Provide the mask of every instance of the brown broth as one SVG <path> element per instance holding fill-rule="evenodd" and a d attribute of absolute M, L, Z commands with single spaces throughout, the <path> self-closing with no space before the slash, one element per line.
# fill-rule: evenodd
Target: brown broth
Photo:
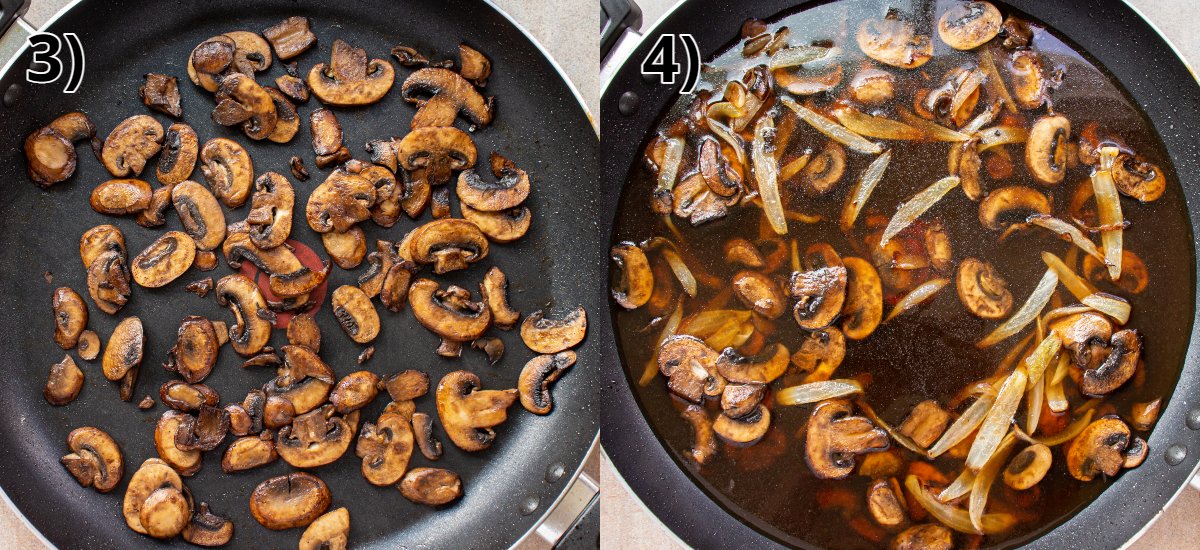
<path fill-rule="evenodd" d="M 643 388 L 636 383 L 655 349 L 661 325 L 643 309 L 616 313 L 620 348 L 631 384 L 648 420 L 676 459 L 712 497 L 750 524 L 786 545 L 834 548 L 885 548 L 892 534 L 875 525 L 866 512 L 864 494 L 872 479 L 854 474 L 843 480 L 816 480 L 805 463 L 803 431 L 812 406 L 772 406 L 772 426 L 761 442 L 742 449 L 718 442 L 719 452 L 701 468 L 688 458 L 693 432 L 680 414 L 684 404 L 668 392 L 661 374 Z M 1128 417 L 1131 404 L 1160 396 L 1169 400 L 1182 366 L 1193 313 L 1194 285 L 1192 235 L 1182 191 L 1155 129 L 1123 90 L 1099 65 L 1052 31 L 1034 22 L 1034 45 L 1049 70 L 1060 66 L 1066 74 L 1062 86 L 1051 94 L 1054 110 L 1072 120 L 1072 139 L 1092 119 L 1163 170 L 1168 179 L 1167 191 L 1159 200 L 1144 205 L 1122 196 L 1123 215 L 1132 223 L 1125 233 L 1125 248 L 1137 252 L 1150 270 L 1150 284 L 1143 293 L 1134 296 L 1102 283 L 1099 288 L 1130 299 L 1134 313 L 1127 326 L 1137 328 L 1144 337 L 1145 381 L 1132 380 L 1107 398 L 1101 409 Z M 918 401 L 936 398 L 942 405 L 967 384 L 990 376 L 1008 350 L 1031 329 L 983 351 L 973 345 L 1001 322 L 975 319 L 960 305 L 952 282 L 928 304 L 883 324 L 865 341 L 847 341 L 847 353 L 834 378 L 871 377 L 865 397 L 880 416 L 896 427 Z M 720 246 L 731 237 L 760 238 L 763 211 L 755 206 L 732 207 L 728 217 L 696 227 L 674 217 L 682 242 L 649 207 L 655 177 L 639 158 L 631 169 L 619 212 L 615 240 L 641 242 L 656 236 L 673 238 L 692 269 L 727 281 L 739 269 L 725 264 Z M 956 189 L 920 219 L 942 221 L 950 237 L 955 262 L 971 256 L 991 261 L 1007 279 L 1018 309 L 1046 269 L 1039 255 L 1043 249 L 1064 257 L 1072 245 L 1035 228 L 998 242 L 998 233 L 980 227 L 977 205 Z M 1111 483 L 1100 478 L 1084 484 L 1069 476 L 1063 463 L 1063 448 L 1055 447 L 1053 469 L 1037 487 L 1021 494 L 996 481 L 988 509 L 1015 512 L 1022 521 L 1009 533 L 981 538 L 955 533 L 956 546 L 1013 547 L 1035 538 L 1078 512 Z M 844 49 L 846 74 L 837 96 L 865 58 L 852 37 L 860 19 L 883 14 L 887 6 L 877 0 L 841 0 L 770 19 L 769 28 L 790 27 L 790 45 L 829 41 Z M 888 219 L 898 204 L 946 174 L 948 144 L 875 141 L 893 149 L 893 161 L 860 216 L 853 238 L 860 241 L 865 218 L 873 214 Z M 809 243 L 828 242 L 843 256 L 863 256 L 835 224 L 848 189 L 874 157 L 847 151 L 846 173 L 832 193 L 813 199 L 781 187 L 790 210 L 823 216 L 826 221 L 817 224 L 789 223 L 788 239 L 797 239 L 801 252 Z M 1022 145 L 1010 146 L 1016 173 L 1000 185 L 983 176 L 984 190 L 1002 185 L 1028 185 L 1050 193 L 1055 215 L 1067 219 L 1063 209 L 1076 183 L 1088 179 L 1089 167 L 1081 165 L 1069 171 L 1066 180 L 1055 188 L 1041 187 L 1025 172 Z M 972 60 L 975 53 L 955 51 L 939 41 L 934 30 L 934 58 L 919 70 L 936 86 L 947 69 Z M 739 39 L 707 65 L 728 70 L 729 78 L 740 78 L 747 67 Z M 791 318 L 790 312 L 776 321 L 770 342 L 781 342 L 794 352 L 804 333 Z M 799 121 L 785 161 L 806 147 L 820 152 L 826 139 Z M 912 86 L 899 69 L 886 68 L 897 76 L 897 102 L 911 109 Z M 698 296 L 685 302 L 685 317 L 702 309 L 718 292 L 702 285 Z M 684 96 L 662 116 L 661 131 L 687 110 L 692 97 Z M 943 455 L 934 464 L 951 479 L 962 469 L 962 460 Z M 719 97 L 726 76 L 708 70 L 700 83 Z M 934 6 L 920 1 L 934 22 L 951 2 L 940 0 Z M 857 534 L 850 522 L 868 526 L 881 540 L 874 541 Z M 797 384 L 797 376 L 785 374 L 771 389 Z M 1068 380 L 1068 395 L 1073 407 L 1084 401 Z M 711 418 L 720 412 L 719 403 L 709 399 L 706 406 Z M 817 96 L 816 107 L 827 106 L 834 97 Z M 896 298 L 885 291 L 885 316 Z M 998 2 L 1003 14 L 1023 15 Z M 1065 304 L 1076 301 L 1059 286 Z M 726 307 L 745 309 L 734 297 Z M 892 7 L 911 7 L 909 2 L 891 2 Z M 896 118 L 887 106 L 882 113 Z"/>

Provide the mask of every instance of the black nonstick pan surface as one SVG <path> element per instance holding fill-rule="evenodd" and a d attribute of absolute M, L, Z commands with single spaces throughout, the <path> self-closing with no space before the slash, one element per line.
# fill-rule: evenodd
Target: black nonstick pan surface
<path fill-rule="evenodd" d="M 588 343 L 611 340 L 604 295 L 606 237 L 598 206 L 601 190 L 595 173 L 598 139 L 569 85 L 531 40 L 491 5 L 479 2 L 154 1 L 82 1 L 67 10 L 46 31 L 78 33 L 87 55 L 87 69 L 78 94 L 62 94 L 62 84 L 30 85 L 23 80 L 31 55 L 27 50 L 0 79 L 6 99 L 0 111 L 0 366 L 7 383 L 0 385 L 0 487 L 39 532 L 61 548 L 191 547 L 180 539 L 159 543 L 130 531 L 119 513 L 126 482 L 105 496 L 79 486 L 59 463 L 69 430 L 86 424 L 102 428 L 116 439 L 125 454 L 126 480 L 144 459 L 155 456 L 153 431 L 164 404 L 142 412 L 135 404 L 175 375 L 160 368 L 184 315 L 232 321 L 211 295 L 203 299 L 182 290 L 186 282 L 233 272 L 224 262 L 214 273 L 191 271 L 163 289 L 134 288 L 131 302 L 114 317 L 91 305 L 77 248 L 80 235 L 95 224 L 112 223 L 123 229 L 132 256 L 165 231 L 181 227 L 172 211 L 165 227 L 147 230 L 128 218 L 105 217 L 88 207 L 90 189 L 111 177 L 82 143 L 75 177 L 46 191 L 28 181 L 21 146 L 24 136 L 63 113 L 81 109 L 92 117 L 102 137 L 127 116 L 149 114 L 168 126 L 172 120 L 143 106 L 136 93 L 147 71 L 179 76 L 185 119 L 202 139 L 228 136 L 247 147 L 257 171 L 286 174 L 296 187 L 298 211 L 329 171 L 314 168 L 307 115 L 320 106 L 315 98 L 299 106 L 303 127 L 289 145 L 250 141 L 238 130 L 211 123 L 212 96 L 187 81 L 185 60 L 194 46 L 211 36 L 233 30 L 259 31 L 293 14 L 310 17 L 319 44 L 297 58 L 302 72 L 328 58 L 333 40 L 339 37 L 381 59 L 397 44 L 407 44 L 438 59 L 457 59 L 457 44 L 464 41 L 489 55 L 494 68 L 485 93 L 498 97 L 495 123 L 473 134 L 481 159 L 496 150 L 530 172 L 534 189 L 527 204 L 535 214 L 531 232 L 514 245 L 495 245 L 482 266 L 434 278 L 475 290 L 488 265 L 498 265 L 508 274 L 510 299 L 522 313 L 548 307 L 554 315 L 580 304 L 595 314 L 577 364 L 555 385 L 555 412 L 539 418 L 514 405 L 490 450 L 468 454 L 452 446 L 439 426 L 435 432 L 446 445 L 445 457 L 433 464 L 416 454 L 410 466 L 448 467 L 462 475 L 466 496 L 455 504 L 436 510 L 410 503 L 395 489 L 367 485 L 352 450 L 335 463 L 313 471 L 330 485 L 334 506 L 350 508 L 352 546 L 363 548 L 493 548 L 510 546 L 534 526 L 572 480 L 597 433 L 596 390 L 600 364 L 616 360 L 608 348 Z M 90 326 L 105 342 L 119 319 L 139 315 L 147 333 L 145 356 L 133 403 L 124 403 L 101 373 L 99 363 L 77 360 L 87 376 L 82 394 L 68 406 L 52 407 L 41 397 L 48 370 L 65 353 L 52 342 L 51 291 L 62 284 L 76 289 L 90 303 Z M 332 319 L 327 295 L 317 315 L 324 336 L 321 355 L 339 377 L 363 368 L 382 374 L 413 368 L 427 371 L 434 383 L 451 370 L 467 369 L 480 375 L 484 389 L 514 388 L 522 365 L 532 357 L 515 331 L 497 332 L 509 350 L 500 364 L 491 367 L 482 353 L 468 348 L 457 361 L 436 357 L 437 337 L 418 325 L 408 310 L 395 315 L 378 306 L 383 326 L 374 357 L 362 367 L 354 362 L 363 347 L 351 342 Z M 224 445 L 206 454 L 201 472 L 185 481 L 196 499 L 236 524 L 232 547 L 281 548 L 295 546 L 301 530 L 268 531 L 250 516 L 247 497 L 258 482 L 293 469 L 283 462 L 227 476 L 220 469 Z M 335 109 L 345 132 L 345 142 L 357 158 L 366 159 L 365 141 L 406 134 L 414 109 L 399 97 L 399 86 L 410 70 L 397 67 L 396 85 L 383 101 L 367 108 Z M 236 402 L 275 375 L 271 370 L 242 369 L 242 359 L 226 346 L 206 383 L 221 393 L 222 403 Z M 363 223 L 368 239 L 397 240 L 430 215 L 418 221 L 403 219 L 391 230 Z M 325 257 L 320 241 L 298 214 L 291 237 Z M 314 177 L 304 183 L 290 177 L 288 159 L 299 154 Z M 365 264 L 352 272 L 333 267 L 328 288 L 355 283 Z M 388 399 L 381 397 L 363 412 L 363 421 L 374 420 Z M 417 410 L 436 414 L 432 394 L 417 401 Z M 284 70 L 277 60 L 258 82 L 270 82 Z M 229 223 L 245 218 L 247 207 L 224 212 Z M 277 348 L 287 341 L 278 329 L 270 342 Z M 151 164 L 142 176 L 154 183 Z"/>

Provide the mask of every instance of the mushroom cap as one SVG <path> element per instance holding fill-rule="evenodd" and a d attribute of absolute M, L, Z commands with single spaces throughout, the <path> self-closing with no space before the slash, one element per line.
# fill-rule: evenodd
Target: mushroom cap
<path fill-rule="evenodd" d="M 484 302 L 470 302 L 470 291 L 451 285 L 447 290 L 441 290 L 437 282 L 422 278 L 413 282 L 407 295 L 414 316 L 421 325 L 444 339 L 460 342 L 469 342 L 483 335 L 491 323 L 491 312 Z"/>
<path fill-rule="evenodd" d="M 90 267 L 102 254 L 112 251 L 117 253 L 122 262 L 127 258 L 126 246 L 123 233 L 118 227 L 108 224 L 103 224 L 91 228 L 82 235 L 80 241 L 80 254 L 84 268 Z"/>
<path fill-rule="evenodd" d="M 81 389 L 84 381 L 84 373 L 79 368 L 68 353 L 62 360 L 51 367 L 48 379 L 43 391 L 44 398 L 51 404 L 57 406 L 64 405 L 74 400 Z"/>
<path fill-rule="evenodd" d="M 757 384 L 744 384 L 730 383 L 725 386 L 721 395 L 721 407 L 724 415 L 734 419 L 742 418 L 756 411 L 765 396 L 765 385 Z"/>
<path fill-rule="evenodd" d="M 1064 179 L 1067 168 L 1067 147 L 1071 130 L 1070 121 L 1063 115 L 1052 115 L 1039 118 L 1033 125 L 1029 132 L 1025 148 L 1025 162 L 1031 176 L 1044 185 L 1057 185 Z"/>
<path fill-rule="evenodd" d="M 356 455 L 362 458 L 361 473 L 368 482 L 377 486 L 389 486 L 399 482 L 407 469 L 414 447 L 414 438 L 410 420 L 399 414 L 385 413 L 380 416 L 375 424 L 365 423 L 360 433 L 356 449 Z"/>
<path fill-rule="evenodd" d="M 67 438 L 67 445 L 72 452 L 59 460 L 83 487 L 91 486 L 103 494 L 115 488 L 123 476 L 123 455 L 117 443 L 105 431 L 92 427 L 80 427 L 71 431 Z"/>
<path fill-rule="evenodd" d="M 215 364 L 220 346 L 213 325 L 208 319 L 198 316 L 189 316 L 184 318 L 178 330 L 176 343 L 171 349 L 166 367 L 178 373 L 189 383 L 197 383 L 207 377 Z"/>
<path fill-rule="evenodd" d="M 259 314 L 267 310 L 267 303 L 255 283 L 243 275 L 235 273 L 224 277 L 216 283 L 216 297 L 219 305 L 228 306 L 234 317 L 234 324 L 230 325 L 228 330 L 230 342 L 236 352 L 248 357 L 258 353 L 266 344 L 270 337 L 272 323 Z"/>
<path fill-rule="evenodd" d="M 546 318 L 544 309 L 528 314 L 521 324 L 520 332 L 522 340 L 530 350 L 543 354 L 553 354 L 575 347 L 580 344 L 586 335 L 587 329 L 587 315 L 583 306 L 577 306 L 559 319 Z"/>
<path fill-rule="evenodd" d="M 156 425 L 154 436 L 156 450 L 162 460 L 181 475 L 190 476 L 196 473 L 202 466 L 202 452 L 198 449 L 181 449 L 176 442 L 179 438 L 186 440 L 187 434 L 192 428 L 195 418 L 189 414 L 174 410 L 167 410 L 160 418 Z"/>
<path fill-rule="evenodd" d="M 429 389 L 429 376 L 424 372 L 411 369 L 388 375 L 380 382 L 389 394 L 393 401 L 411 401 L 427 394 Z"/>
<path fill-rule="evenodd" d="M 476 210 L 465 204 L 460 204 L 463 218 L 468 221 L 475 224 L 479 229 L 489 240 L 499 243 L 509 243 L 517 241 L 527 233 L 532 223 L 532 216 L 529 208 L 521 206 L 497 212 L 486 212 Z"/>
<path fill-rule="evenodd" d="M 519 168 L 515 164 L 496 153 L 491 153 L 490 160 L 492 173 L 499 180 L 493 183 L 486 181 L 473 170 L 465 170 L 459 174 L 456 191 L 461 202 L 475 210 L 486 212 L 496 212 L 514 208 L 523 203 L 529 194 L 531 186 L 527 172 Z"/>
<path fill-rule="evenodd" d="M 394 147 L 399 166 L 410 172 L 424 168 L 428 183 L 436 186 L 449 182 L 453 172 L 473 168 L 477 158 L 477 149 L 470 135 L 456 128 L 448 127 L 429 127 L 417 128 L 407 134 Z"/>
<path fill-rule="evenodd" d="M 1020 50 L 1013 53 L 1009 62 L 1009 73 L 1011 77 L 1011 83 L 1012 95 L 1017 106 L 1026 109 L 1036 109 L 1042 106 L 1047 100 L 1046 80 L 1044 75 L 1042 61 L 1040 55 L 1032 50 Z"/>
<path fill-rule="evenodd" d="M 842 362 L 846 351 L 846 338 L 842 331 L 833 326 L 827 329 L 810 332 L 802 341 L 798 349 L 791 357 L 791 361 L 803 372 L 809 373 L 805 378 L 804 382 L 827 380 Z"/>
<path fill-rule="evenodd" d="M 856 454 L 885 450 L 890 445 L 887 433 L 873 425 L 868 419 L 858 416 L 851 416 L 852 406 L 848 400 L 831 399 L 820 402 L 814 409 L 807 425 L 806 448 L 805 458 L 813 474 L 819 479 L 840 479 L 850 474 L 854 470 Z"/>
<path fill-rule="evenodd" d="M 90 204 L 95 211 L 103 214 L 116 215 L 121 215 L 137 213 L 143 211 L 149 206 L 153 193 L 149 183 L 138 179 L 115 179 L 105 181 L 94 188 L 90 197 Z"/>
<path fill-rule="evenodd" d="M 122 512 L 128 526 L 133 530 L 141 534 L 149 534 L 141 520 L 143 506 L 150 495 L 161 488 L 170 488 L 182 493 L 184 486 L 179 474 L 166 463 L 158 458 L 148 458 L 130 478 L 123 501 Z"/>
<path fill-rule="evenodd" d="M 211 513 L 207 502 L 201 502 L 199 507 L 181 533 L 182 537 L 188 542 L 194 545 L 208 547 L 223 546 L 232 538 L 234 525 L 232 521 Z"/>
<path fill-rule="evenodd" d="M 378 336 L 380 328 L 380 322 L 378 314 L 372 301 L 359 287 L 351 285 L 343 285 L 334 291 L 331 298 L 334 316 L 348 336 L 357 343 L 362 344 L 371 342 Z"/>
<path fill-rule="evenodd" d="M 1005 317 L 1012 308 L 1014 298 L 1005 280 L 991 263 L 974 258 L 968 258 L 960 262 L 956 278 L 956 287 L 960 300 L 973 315 L 983 319 L 997 319 Z"/>
<path fill-rule="evenodd" d="M 431 127 L 450 127 L 460 114 L 474 126 L 482 127 L 490 124 L 493 115 L 491 98 L 485 100 L 471 84 L 459 74 L 445 68 L 427 67 L 412 72 L 402 85 L 401 93 L 405 100 L 418 106 L 418 112 L 414 117 L 411 125 L 412 129 Z"/>
<path fill-rule="evenodd" d="M 299 542 L 298 550 L 345 550 L 349 536 L 350 524 L 350 517 L 349 512 L 344 506 L 323 514 L 312 522 L 304 531 Z"/>
<path fill-rule="evenodd" d="M 896 13 L 889 13 L 885 18 L 863 20 L 856 33 L 856 41 L 860 49 L 869 57 L 884 64 L 904 69 L 915 69 L 925 64 L 932 56 L 932 42 L 929 36 L 917 34 L 912 23 L 902 19 Z"/>
<path fill-rule="evenodd" d="M 775 319 L 787 312 L 787 302 L 783 292 L 772 278 L 757 271 L 743 270 L 734 275 L 731 282 L 734 294 L 745 305 L 757 313 L 769 319 Z M 645 274 L 649 274 L 649 267 L 647 262 Z M 653 280 L 651 279 L 648 284 L 652 288 Z"/>
<path fill-rule="evenodd" d="M 372 402 L 379 392 L 380 379 L 374 372 L 362 370 L 351 373 L 340 379 L 330 394 L 330 403 L 334 405 L 337 414 L 345 414 L 364 407 Z"/>
<path fill-rule="evenodd" d="M 239 208 L 249 198 L 254 178 L 254 170 L 252 160 L 246 149 L 236 142 L 226 138 L 214 138 L 207 141 L 202 148 L 200 153 L 201 171 L 215 196 L 226 206 L 233 208 Z"/>
<path fill-rule="evenodd" d="M 768 408 L 760 404 L 755 411 L 745 416 L 736 419 L 724 414 L 719 415 L 713 423 L 713 431 L 724 440 L 735 445 L 750 445 L 761 439 L 766 433 L 770 425 L 771 415 Z"/>
<path fill-rule="evenodd" d="M 842 311 L 846 295 L 847 270 L 840 257 L 827 243 L 813 243 L 805 252 L 802 263 L 804 270 L 792 273 L 788 291 L 791 296 L 798 299 L 793 309 L 793 316 L 800 327 L 806 330 L 817 330 L 830 326 Z"/>
<path fill-rule="evenodd" d="M 1137 368 L 1141 349 L 1141 339 L 1136 329 L 1126 329 L 1114 333 L 1111 337 L 1107 356 L 1097 368 L 1084 370 L 1079 386 L 1082 393 L 1087 396 L 1096 397 L 1103 396 L 1114 391 L 1132 378 Z"/>
<path fill-rule="evenodd" d="M 274 440 L 264 439 L 256 435 L 247 435 L 236 439 L 227 447 L 222 459 L 221 463 L 223 472 L 230 473 L 247 470 L 273 463 L 279 456 L 275 448 Z"/>
<path fill-rule="evenodd" d="M 990 3 L 985 1 L 954 2 L 943 14 L 938 23 L 939 37 L 948 45 L 957 50 L 970 50 L 985 44 L 999 33 L 1002 22 L 1002 17 L 998 9 Z"/>
<path fill-rule="evenodd" d="M 58 287 L 53 294 L 51 304 L 55 321 L 55 342 L 64 350 L 75 348 L 82 333 L 86 328 L 88 320 L 88 309 L 86 304 L 77 292 L 69 287 Z"/>
<path fill-rule="evenodd" d="M 119 123 L 105 139 L 101 154 L 101 159 L 105 167 L 114 177 L 121 178 L 130 175 L 140 175 L 148 160 L 159 152 L 164 135 L 164 129 L 158 121 L 147 115 L 135 115 Z"/>
<path fill-rule="evenodd" d="M 550 385 L 563 375 L 576 361 L 576 353 L 568 350 L 551 355 L 539 355 L 527 362 L 519 375 L 518 388 L 522 405 L 526 410 L 544 416 L 552 411 L 554 405 L 550 390 Z"/>
<path fill-rule="evenodd" d="M 311 193 L 305 208 L 306 219 L 310 227 L 319 234 L 333 231 L 347 231 L 356 224 L 370 218 L 370 210 L 377 200 L 376 188 L 367 178 L 342 170 L 336 170 Z"/>
<path fill-rule="evenodd" d="M 131 265 L 131 271 L 134 281 L 146 288 L 159 288 L 175 280 L 191 267 L 196 255 L 196 243 L 188 234 L 180 231 L 167 231 L 134 258 Z"/>
<path fill-rule="evenodd" d="M 164 539 L 171 538 L 181 533 L 191 516 L 190 506 L 188 501 L 180 490 L 173 487 L 162 487 L 152 492 L 143 503 L 139 513 L 139 519 L 147 535 L 157 538 Z"/>
<path fill-rule="evenodd" d="M 139 366 L 143 358 L 144 338 L 143 327 L 140 318 L 132 316 L 122 320 L 114 330 L 104 351 L 102 366 L 105 377 L 111 381 L 121 380 L 130 370 L 135 369 Z"/>
<path fill-rule="evenodd" d="M 718 353 L 698 338 L 688 335 L 676 335 L 667 338 L 659 348 L 657 359 L 660 372 L 668 378 L 668 387 L 671 392 L 694 403 L 700 403 L 706 395 L 711 396 L 720 395 L 724 390 L 725 385 L 723 377 L 717 373 L 716 363 L 719 357 Z"/>
<path fill-rule="evenodd" d="M 447 218 L 429 222 L 415 229 L 407 240 L 406 251 L 416 263 L 425 265 L 433 264 L 435 274 L 442 274 L 452 271 L 466 268 L 469 264 L 477 262 L 487 257 L 489 249 L 487 238 L 474 223 L 463 219 Z"/>
<path fill-rule="evenodd" d="M 228 101 L 235 103 L 250 115 L 240 123 L 246 136 L 256 140 L 266 139 L 273 134 L 279 121 L 279 115 L 273 97 L 249 75 L 234 71 L 222 78 L 216 97 L 219 104 Z M 232 122 L 231 120 L 222 120 L 215 115 L 213 120 L 219 123 Z"/>
<path fill-rule="evenodd" d="M 465 371 L 453 371 L 442 378 L 437 387 L 436 396 L 437 408 L 443 427 L 452 441 L 460 448 L 467 451 L 478 451 L 489 447 L 494 440 L 496 433 L 491 429 L 507 420 L 507 409 L 519 398 L 517 389 L 501 390 L 481 390 L 478 375 Z"/>
<path fill-rule="evenodd" d="M 1092 422 L 1073 440 L 1066 454 L 1066 460 L 1068 471 L 1073 477 L 1081 481 L 1091 481 L 1097 475 L 1101 473 L 1108 477 L 1114 477 L 1123 466 L 1125 458 L 1123 454 L 1131 442 L 1131 433 L 1127 423 L 1114 416 L 1106 416 Z"/>
<path fill-rule="evenodd" d="M 841 326 L 845 336 L 854 340 L 862 340 L 869 337 L 882 321 L 883 313 L 882 283 L 877 270 L 869 261 L 856 257 L 846 257 L 842 259 L 847 272 L 846 298 L 843 303 L 841 314 Z"/>
<path fill-rule="evenodd" d="M 275 447 L 280 457 L 286 462 L 296 468 L 312 468 L 332 463 L 343 455 L 354 439 L 358 418 L 358 411 L 352 412 L 345 416 L 333 416 L 333 407 L 327 405 L 328 409 L 323 407 L 295 416 L 291 424 L 280 428 L 276 434 Z"/>
<path fill-rule="evenodd" d="M 1051 209 L 1049 200 L 1046 195 L 1030 187 L 1022 186 L 1007 186 L 992 191 L 980 202 L 979 211 L 979 219 L 981 224 L 988 229 L 999 230 L 1012 223 L 1022 223 L 1030 216 L 1035 214 L 1049 215 Z"/>
<path fill-rule="evenodd" d="M 728 381 L 746 384 L 769 384 L 783 374 L 788 369 L 790 354 L 788 350 L 783 344 L 776 344 L 773 349 L 768 349 L 757 358 L 750 358 L 742 356 L 733 348 L 725 348 L 715 362 L 716 371 Z"/>
<path fill-rule="evenodd" d="M 199 411 L 202 406 L 216 406 L 220 400 L 219 394 L 208 385 L 197 383 L 188 383 L 182 380 L 171 379 L 164 383 L 160 388 L 159 395 L 164 404 L 173 409 L 185 412 L 192 412 Z"/>
<path fill-rule="evenodd" d="M 328 487 L 321 479 L 307 472 L 294 472 L 289 474 L 272 477 L 260 483 L 251 494 L 250 501 L 251 513 L 260 524 L 269 529 L 280 530 L 309 525 L 327 510 L 331 502 L 331 495 Z"/>
<path fill-rule="evenodd" d="M 1112 175 L 1116 186 L 1119 192 L 1142 202 L 1152 202 L 1160 198 L 1165 191 L 1166 185 L 1166 177 L 1158 166 L 1132 155 L 1122 154 L 1117 157 L 1112 168 Z"/>
<path fill-rule="evenodd" d="M 386 59 L 368 59 L 365 50 L 351 46 L 338 38 L 333 42 L 330 64 L 320 63 L 313 66 L 308 73 L 307 82 L 313 93 L 322 103 L 338 106 L 356 106 L 373 104 L 383 98 L 392 87 L 395 79 L 395 70 Z"/>
<path fill-rule="evenodd" d="M 401 494 L 410 501 L 431 506 L 439 506 L 447 504 L 461 497 L 463 491 L 461 479 L 456 473 L 449 470 L 436 468 L 414 468 L 405 475 L 400 485 Z"/>
<path fill-rule="evenodd" d="M 1051 450 L 1044 444 L 1032 444 L 1013 456 L 1003 472 L 1004 483 L 1014 490 L 1025 490 L 1031 488 L 1042 480 L 1051 467 L 1053 460 Z"/>

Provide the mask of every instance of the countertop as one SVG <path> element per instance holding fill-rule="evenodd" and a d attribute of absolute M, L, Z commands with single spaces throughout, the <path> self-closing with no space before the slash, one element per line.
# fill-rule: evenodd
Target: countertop
<path fill-rule="evenodd" d="M 683 548 L 683 544 L 658 521 L 626 487 L 609 461 L 605 457 L 601 473 L 602 512 L 601 517 L 601 545 L 604 550 L 617 550 L 649 548 L 668 550 Z M 1192 67 L 1200 67 L 1200 34 L 1195 32 L 1194 22 L 1200 20 L 1200 3 L 1182 0 L 1127 0 L 1161 31 L 1175 46 Z M 1179 497 L 1140 538 L 1130 546 L 1130 550 L 1174 549 L 1182 547 L 1179 541 L 1200 541 L 1200 492 L 1186 487 Z M 643 30 L 648 29 L 665 14 L 670 7 L 677 3 L 673 0 L 636 0 L 643 11 Z"/>
<path fill-rule="evenodd" d="M 600 15 L 596 5 L 586 0 L 569 0 L 556 2 L 553 9 L 547 9 L 547 3 L 537 0 L 492 0 L 493 4 L 508 13 L 536 38 L 555 60 L 579 91 L 591 113 L 597 113 L 599 94 L 598 28 Z M 0 503 L 0 548 L 42 549 L 46 547 L 8 503 Z M 33 0 L 24 19 L 36 28 L 41 26 L 71 0 Z M 596 464 L 590 464 L 586 467 L 595 475 Z"/>

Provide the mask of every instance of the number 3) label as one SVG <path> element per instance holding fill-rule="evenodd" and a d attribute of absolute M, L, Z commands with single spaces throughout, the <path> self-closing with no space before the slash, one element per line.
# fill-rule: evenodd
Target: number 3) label
<path fill-rule="evenodd" d="M 63 91 L 69 94 L 75 93 L 80 86 L 85 69 L 85 57 L 80 39 L 75 33 L 65 33 L 61 36 L 50 33 L 36 33 L 27 40 L 33 56 L 26 74 L 27 81 L 34 84 L 52 84 L 66 75 L 67 81 Z"/>
<path fill-rule="evenodd" d="M 682 76 L 681 94 L 692 94 L 698 80 L 700 64 L 700 57 L 698 45 L 692 34 L 661 34 L 641 63 L 641 71 L 644 76 L 656 78 L 660 85 L 676 85 L 677 77 Z M 682 52 L 677 51 L 676 40 L 682 45 Z"/>

